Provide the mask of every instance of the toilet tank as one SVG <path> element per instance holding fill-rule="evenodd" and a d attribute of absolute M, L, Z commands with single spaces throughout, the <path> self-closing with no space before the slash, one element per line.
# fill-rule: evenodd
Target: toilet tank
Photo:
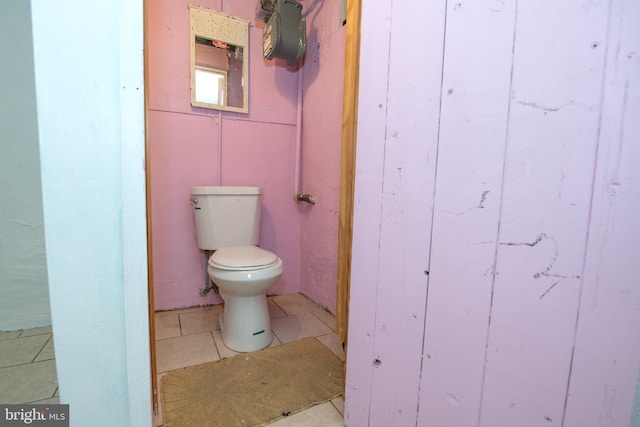
<path fill-rule="evenodd" d="M 238 246 L 257 246 L 259 241 L 261 210 L 261 200 L 262 190 L 258 187 L 204 186 L 195 186 L 191 192 L 197 237 L 198 247 L 204 250 L 215 250 L 223 247 Z"/>

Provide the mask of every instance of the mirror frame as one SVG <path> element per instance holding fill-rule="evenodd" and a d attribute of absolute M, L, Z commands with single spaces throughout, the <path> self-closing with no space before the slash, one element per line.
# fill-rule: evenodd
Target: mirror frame
<path fill-rule="evenodd" d="M 249 21 L 244 19 L 200 6 L 194 5 L 188 5 L 189 9 L 190 29 L 190 71 L 191 83 L 190 87 L 191 97 L 191 105 L 197 107 L 242 113 L 248 114 L 249 96 Z M 196 101 L 195 88 L 195 71 L 196 67 L 195 56 L 195 40 L 196 36 L 212 40 L 219 40 L 242 48 L 243 103 L 242 107 L 236 107 L 206 103 Z"/>

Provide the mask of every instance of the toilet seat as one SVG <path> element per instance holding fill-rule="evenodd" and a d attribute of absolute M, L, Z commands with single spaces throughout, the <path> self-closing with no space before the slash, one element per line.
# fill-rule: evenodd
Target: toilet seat
<path fill-rule="evenodd" d="M 278 257 L 270 251 L 254 246 L 240 246 L 236 247 L 227 247 L 219 249 L 209 258 L 208 265 L 213 268 L 232 271 L 248 271 L 264 269 L 275 265 L 278 261 Z"/>

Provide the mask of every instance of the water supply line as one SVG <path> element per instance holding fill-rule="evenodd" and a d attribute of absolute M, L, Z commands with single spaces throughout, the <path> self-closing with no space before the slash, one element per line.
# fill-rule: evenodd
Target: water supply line
<path fill-rule="evenodd" d="M 294 181 L 294 200 L 297 202 L 305 202 L 313 205 L 315 202 L 313 195 L 309 194 L 302 194 L 300 188 L 301 161 L 302 147 L 302 120 L 303 98 L 303 67 L 298 67 L 298 92 L 297 103 L 296 126 L 295 152 Z"/>
<path fill-rule="evenodd" d="M 199 290 L 199 295 L 203 297 L 207 295 L 208 293 L 212 291 L 216 294 L 219 294 L 219 288 L 211 279 L 208 272 L 208 263 L 210 254 L 209 250 L 204 250 L 205 258 L 205 287 L 200 289 Z"/>

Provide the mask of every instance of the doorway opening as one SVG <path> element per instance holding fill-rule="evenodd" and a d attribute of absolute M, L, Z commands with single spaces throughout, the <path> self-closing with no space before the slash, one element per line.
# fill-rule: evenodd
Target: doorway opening
<path fill-rule="evenodd" d="M 338 253 L 337 270 L 338 268 L 335 331 L 340 339 L 340 344 L 346 351 L 348 320 L 349 287 L 352 229 L 354 176 L 358 81 L 358 67 L 361 0 L 348 3 L 347 15 L 345 55 L 342 134 L 339 201 Z M 145 1 L 145 82 L 146 154 L 147 212 L 147 237 L 149 284 L 149 300 L 152 384 L 153 390 L 154 413 L 158 413 L 159 386 L 158 381 L 158 361 L 156 344 L 158 337 L 154 286 L 153 241 L 152 225 L 154 220 L 154 213 L 151 201 L 151 193 L 154 187 L 159 184 L 152 180 L 153 173 L 151 145 L 149 130 L 153 121 L 150 117 L 151 113 L 162 112 L 162 114 L 184 114 L 170 111 L 172 100 L 165 100 L 165 110 L 150 106 L 149 51 L 149 9 L 153 3 Z M 210 316 L 214 323 L 216 307 L 212 307 L 207 314 L 192 314 L 199 310 L 163 315 L 165 317 L 178 316 L 169 321 L 164 318 L 163 322 L 171 322 L 177 319 L 180 326 L 183 318 L 187 324 L 190 318 L 194 319 L 198 316 Z M 214 123 L 221 120 L 220 115 L 211 115 L 207 117 Z M 279 302 L 274 297 L 271 301 L 281 310 L 282 298 Z"/>

